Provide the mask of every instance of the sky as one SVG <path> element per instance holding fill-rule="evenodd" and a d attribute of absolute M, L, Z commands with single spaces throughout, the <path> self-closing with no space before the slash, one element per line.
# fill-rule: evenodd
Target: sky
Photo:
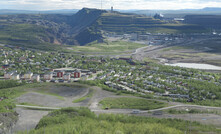
<path fill-rule="evenodd" d="M 0 9 L 8 9 L 29 10 L 47 10 L 68 9 L 80 9 L 84 7 L 93 8 L 106 9 L 110 9 L 111 6 L 114 6 L 115 9 L 125 9 L 123 10 L 130 9 L 161 9 L 165 10 L 170 9 L 170 10 L 183 9 L 200 9 L 206 7 L 221 7 L 221 0 L 0 0 Z"/>

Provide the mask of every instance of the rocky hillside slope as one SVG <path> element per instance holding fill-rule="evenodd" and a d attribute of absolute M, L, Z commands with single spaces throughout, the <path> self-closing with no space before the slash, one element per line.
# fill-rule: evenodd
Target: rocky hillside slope
<path fill-rule="evenodd" d="M 128 33 L 148 33 L 146 32 L 155 33 L 159 32 L 164 33 L 185 33 L 200 32 L 204 32 L 207 30 L 202 27 L 197 25 L 187 24 L 181 24 L 177 22 L 170 22 L 159 20 L 141 15 L 131 14 L 125 14 L 117 12 L 111 13 L 104 10 L 92 9 L 84 8 L 73 15 L 43 14 L 38 14 L 32 15 L 28 14 L 14 15 L 0 15 L 0 43 L 22 46 L 26 47 L 39 48 L 47 47 L 48 49 L 57 47 L 59 45 L 84 45 L 93 41 L 98 40 L 102 40 L 102 36 L 101 31 L 115 32 L 119 34 Z"/>

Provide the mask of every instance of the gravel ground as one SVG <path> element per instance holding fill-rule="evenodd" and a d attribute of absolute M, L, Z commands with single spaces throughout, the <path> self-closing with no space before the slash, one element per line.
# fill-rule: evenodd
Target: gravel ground
<path fill-rule="evenodd" d="M 19 115 L 19 119 L 17 123 L 13 129 L 13 132 L 22 131 L 28 130 L 28 131 L 34 128 L 35 128 L 35 127 L 38 123 L 42 117 L 48 114 L 48 111 L 41 111 L 35 110 L 31 110 L 20 108 L 16 108 L 16 111 Z"/>
<path fill-rule="evenodd" d="M 17 98 L 16 101 L 18 103 L 26 103 L 33 104 L 41 106 L 56 107 L 73 107 L 88 106 L 90 101 L 90 99 L 86 99 L 85 101 L 78 103 L 72 103 L 73 100 L 80 98 L 88 94 L 89 90 L 89 88 L 85 87 L 74 87 L 58 86 L 54 86 L 53 84 L 53 86 L 29 89 L 27 90 L 28 92 Z M 17 123 L 13 129 L 13 132 L 26 130 L 30 130 L 34 128 L 42 117 L 48 114 L 48 111 L 31 110 L 27 109 L 20 108 L 16 108 L 16 112 L 20 115 Z M 59 97 L 51 95 L 43 94 L 44 93 L 38 93 L 39 89 L 42 92 L 42 89 L 45 89 L 45 93 L 51 93 L 59 95 L 63 97 L 63 100 Z"/>
<path fill-rule="evenodd" d="M 52 93 L 62 97 L 60 97 L 54 96 L 49 94 L 49 95 L 36 92 L 39 90 L 43 91 L 41 90 L 43 89 L 32 89 L 28 91 L 31 91 L 21 96 L 16 99 L 17 103 L 27 103 L 41 106 L 56 107 L 70 107 L 83 106 L 87 106 L 87 103 L 83 102 L 85 103 L 82 102 L 82 104 L 78 103 L 72 103 L 73 100 L 80 98 L 88 94 L 89 90 L 88 88 L 78 88 L 80 87 L 75 88 L 58 86 L 57 87 L 53 86 L 51 87 L 49 87 L 43 92 L 48 93 Z M 61 98 L 63 97 L 63 99 Z"/>

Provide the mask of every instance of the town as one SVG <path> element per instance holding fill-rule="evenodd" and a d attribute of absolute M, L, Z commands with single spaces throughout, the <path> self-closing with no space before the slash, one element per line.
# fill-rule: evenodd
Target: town
<path fill-rule="evenodd" d="M 24 50 L 20 48 L 13 48 L 6 46 L 0 48 L 2 54 L 0 58 L 2 62 L 1 65 L 1 79 L 6 79 L 16 80 L 19 82 L 25 81 L 26 83 L 39 82 L 68 83 L 82 81 L 91 81 L 102 84 L 110 89 L 129 92 L 141 95 L 150 95 L 173 98 L 177 100 L 183 100 L 191 102 L 195 100 L 196 101 L 211 99 L 217 99 L 221 96 L 216 91 L 221 88 L 221 77 L 219 74 L 191 69 L 167 66 L 150 62 L 143 62 L 143 63 L 134 61 L 129 57 L 110 58 L 94 57 L 83 55 L 75 55 L 56 52 L 46 52 L 31 50 Z M 211 90 L 216 88 L 217 90 Z"/>

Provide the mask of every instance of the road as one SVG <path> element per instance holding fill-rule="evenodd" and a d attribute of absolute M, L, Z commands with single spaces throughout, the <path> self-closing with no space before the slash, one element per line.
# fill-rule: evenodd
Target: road
<path fill-rule="evenodd" d="M 134 53 L 132 53 L 133 59 L 140 61 L 142 61 L 145 57 L 149 57 L 155 59 L 159 58 L 165 48 L 170 48 L 176 46 L 192 46 L 192 44 L 200 43 L 201 42 L 205 40 L 209 40 L 207 39 L 202 38 L 202 39 L 186 40 L 184 40 L 180 42 L 170 42 L 162 43 L 161 45 L 157 45 L 145 47 L 136 49 Z"/>
<path fill-rule="evenodd" d="M 62 103 L 62 105 L 55 105 L 52 103 L 47 103 L 47 105 L 34 106 L 26 105 L 15 105 L 17 106 L 16 110 L 19 114 L 20 115 L 18 124 L 16 124 L 14 131 L 21 131 L 33 129 L 38 123 L 40 119 L 44 116 L 48 114 L 49 111 L 54 110 L 58 110 L 62 108 L 69 107 L 79 107 L 78 103 L 72 103 L 73 99 L 69 102 L 73 105 L 67 105 L 67 103 Z M 102 113 L 109 114 L 126 114 L 128 115 L 133 114 L 134 109 L 112 109 L 104 110 L 100 108 L 99 102 L 105 98 L 112 98 L 125 97 L 129 97 L 127 96 L 121 96 L 117 95 L 114 93 L 103 90 L 101 88 L 94 86 L 95 87 L 91 87 L 94 91 L 93 95 L 87 102 L 81 102 L 85 104 L 81 106 L 87 106 L 90 110 L 96 114 L 104 114 Z M 190 109 L 195 108 L 205 110 L 209 110 L 208 111 L 212 109 L 221 111 L 221 107 L 197 106 L 199 105 L 190 105 L 178 103 L 174 103 L 170 102 L 170 106 L 162 108 L 151 110 L 141 110 L 135 115 L 138 116 L 150 117 L 163 118 L 175 118 L 180 119 L 189 120 L 189 114 L 182 114 L 184 115 L 176 114 L 166 114 L 166 113 L 160 116 L 157 116 L 153 115 L 154 112 L 164 110 L 176 108 L 181 109 Z M 208 114 L 201 115 L 197 114 L 193 114 L 192 116 L 192 120 L 207 124 L 213 124 L 218 126 L 221 125 L 221 116 L 219 115 L 212 114 L 208 115 Z M 205 118 L 207 120 L 202 120 L 202 118 L 204 119 Z M 84 96 L 83 93 L 82 96 Z"/>
<path fill-rule="evenodd" d="M 184 107 L 199 108 L 208 109 L 221 110 L 221 107 L 212 107 L 208 106 L 192 105 L 188 105 L 182 104 L 184 105 L 178 105 L 166 107 L 152 110 L 144 110 L 139 112 L 142 113 L 146 113 L 159 111 L 171 109 L 180 107 Z M 120 113 L 129 114 L 133 112 L 133 110 L 131 109 L 116 109 L 104 110 L 92 109 L 90 110 L 94 112 L 105 113 Z M 38 109 L 53 110 L 57 110 L 62 108 L 54 107 L 44 107 L 36 106 L 20 105 L 16 105 L 16 107 L 21 107 L 25 108 Z"/>

